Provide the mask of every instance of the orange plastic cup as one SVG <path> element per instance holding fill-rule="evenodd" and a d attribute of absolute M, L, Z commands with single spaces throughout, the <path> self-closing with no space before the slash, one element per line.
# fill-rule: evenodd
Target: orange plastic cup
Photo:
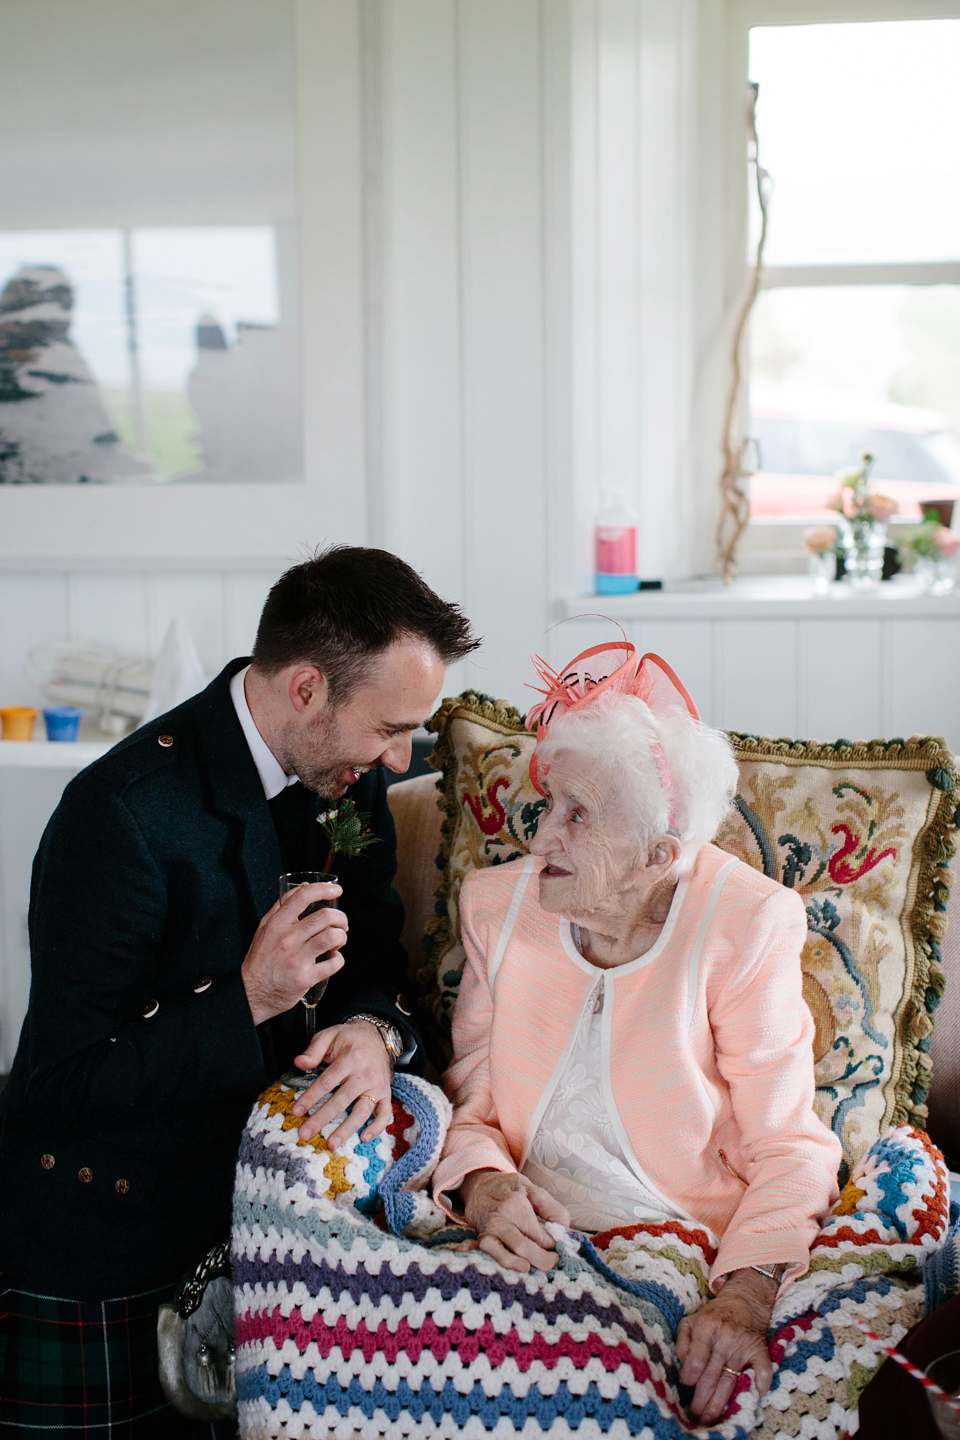
<path fill-rule="evenodd" d="M 35 709 L 23 706 L 7 706 L 0 709 L 0 725 L 3 740 L 26 741 L 32 740 L 34 726 L 38 713 Z"/>

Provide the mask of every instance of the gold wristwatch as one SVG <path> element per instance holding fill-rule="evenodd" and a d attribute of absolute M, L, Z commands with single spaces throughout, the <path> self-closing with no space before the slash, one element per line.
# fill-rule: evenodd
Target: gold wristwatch
<path fill-rule="evenodd" d="M 403 1037 L 397 1028 L 389 1022 L 378 1016 L 363 1011 L 350 1017 L 351 1021 L 361 1020 L 370 1023 L 378 1029 L 386 1049 L 394 1061 L 398 1060 L 403 1052 Z"/>

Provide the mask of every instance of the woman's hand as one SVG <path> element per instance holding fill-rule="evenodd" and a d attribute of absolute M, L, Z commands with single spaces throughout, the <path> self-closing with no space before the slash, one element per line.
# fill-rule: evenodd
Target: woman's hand
<path fill-rule="evenodd" d="M 528 1181 L 518 1173 L 478 1170 L 467 1175 L 460 1186 L 466 1221 L 478 1234 L 478 1247 L 508 1269 L 527 1273 L 532 1267 L 543 1270 L 553 1269 L 557 1259 L 555 1243 L 540 1219 L 570 1226 L 569 1212 L 546 1191 Z"/>
<path fill-rule="evenodd" d="M 677 1333 L 676 1351 L 682 1384 L 696 1387 L 690 1410 L 704 1424 L 714 1423 L 726 1410 L 740 1372 L 749 1367 L 754 1369 L 759 1395 L 765 1395 L 771 1386 L 773 1373 L 766 1341 L 766 1335 L 778 1289 L 777 1282 L 749 1268 L 732 1273 L 717 1297 L 681 1321 Z"/>

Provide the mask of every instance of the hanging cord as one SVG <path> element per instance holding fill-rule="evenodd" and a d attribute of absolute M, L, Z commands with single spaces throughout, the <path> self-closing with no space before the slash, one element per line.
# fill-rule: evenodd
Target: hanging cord
<path fill-rule="evenodd" d="M 752 82 L 748 88 L 750 100 L 748 111 L 748 163 L 753 163 L 756 191 L 761 219 L 760 233 L 748 289 L 734 332 L 731 354 L 731 381 L 726 408 L 723 447 L 724 466 L 720 479 L 721 504 L 716 533 L 718 563 L 725 583 L 729 583 L 737 573 L 736 553 L 749 519 L 749 492 L 745 482 L 758 466 L 749 469 L 746 462 L 747 452 L 752 442 L 749 436 L 740 437 L 739 415 L 743 378 L 741 355 L 746 326 L 761 285 L 763 255 L 767 237 L 769 173 L 760 165 L 756 115 L 759 86 Z"/>

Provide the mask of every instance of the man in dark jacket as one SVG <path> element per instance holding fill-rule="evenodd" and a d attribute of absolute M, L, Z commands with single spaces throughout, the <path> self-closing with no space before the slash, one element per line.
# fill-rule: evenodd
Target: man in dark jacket
<path fill-rule="evenodd" d="M 402 906 L 393 888 L 395 839 L 382 768 L 407 769 L 413 731 L 429 715 L 442 687 L 445 665 L 476 647 L 464 618 L 397 558 L 381 551 L 338 547 L 285 573 L 267 598 L 252 659 L 232 661 L 204 692 L 135 733 L 71 781 L 43 836 L 34 867 L 30 909 L 32 981 L 28 1015 L 0 1109 L 0 1263 L 6 1288 L 0 1308 L 0 1430 L 144 1437 L 192 1432 L 164 1403 L 156 1378 L 156 1315 L 178 1277 L 228 1233 L 235 1157 L 242 1127 L 254 1097 L 291 1065 L 328 1067 L 299 1102 L 303 1114 L 331 1090 L 332 1098 L 300 1126 L 305 1139 L 347 1110 L 329 1141 L 333 1148 L 356 1129 L 373 1138 L 389 1120 L 392 1063 L 421 1061 L 418 1037 L 403 995 Z M 331 869 L 317 814 L 349 795 L 377 841 L 354 858 L 334 860 L 339 884 L 313 884 L 276 900 L 281 872 Z M 301 997 L 312 984 L 329 978 L 309 1046 Z"/>

